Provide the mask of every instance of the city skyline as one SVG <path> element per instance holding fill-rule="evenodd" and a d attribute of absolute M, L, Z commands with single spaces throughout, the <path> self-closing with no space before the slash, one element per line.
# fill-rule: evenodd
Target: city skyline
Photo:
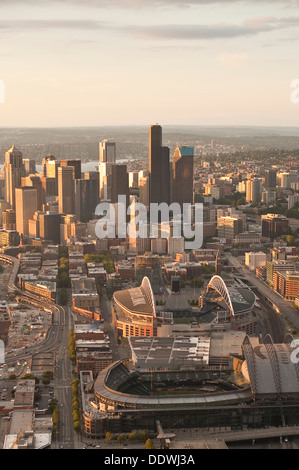
<path fill-rule="evenodd" d="M 197 0 L 171 2 L 167 0 L 152 2 L 145 1 L 79 2 L 74 0 L 65 2 L 23 2 L 0 2 L 1 23 L 0 32 L 1 41 L 0 54 L 1 58 L 0 79 L 5 83 L 5 102 L 0 104 L 0 125 L 21 127 L 125 125 L 144 125 L 148 122 L 160 122 L 164 125 L 226 125 L 297 126 L 299 104 L 291 103 L 292 81 L 297 79 L 296 50 L 298 35 L 296 30 L 299 20 L 296 14 L 297 1 L 278 1 L 273 5 L 269 2 L 217 1 L 209 2 Z"/>

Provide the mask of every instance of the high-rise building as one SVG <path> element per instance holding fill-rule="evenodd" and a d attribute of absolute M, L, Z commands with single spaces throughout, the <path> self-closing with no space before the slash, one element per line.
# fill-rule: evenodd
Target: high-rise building
<path fill-rule="evenodd" d="M 101 141 L 99 144 L 99 163 L 116 163 L 116 145 L 114 141 L 106 139 L 106 140 Z"/>
<path fill-rule="evenodd" d="M 262 179 L 260 178 L 253 178 L 251 179 L 246 181 L 246 202 L 253 202 L 253 203 L 262 201 L 261 200 L 262 194 Z"/>
<path fill-rule="evenodd" d="M 266 204 L 271 204 L 275 203 L 276 199 L 276 191 L 272 190 L 265 190 L 267 191 L 262 191 L 262 202 L 264 202 Z"/>
<path fill-rule="evenodd" d="M 194 148 L 189 146 L 179 146 L 174 151 L 172 165 L 172 202 L 178 202 L 181 206 L 185 203 L 193 204 L 193 170 Z"/>
<path fill-rule="evenodd" d="M 2 213 L 2 221 L 3 229 L 8 230 L 16 230 L 16 211 L 12 209 L 8 209 Z"/>
<path fill-rule="evenodd" d="M 289 172 L 283 172 L 278 174 L 278 176 L 280 179 L 280 184 L 281 188 L 286 189 L 290 189 L 292 183 L 295 183 L 299 181 L 297 171 L 292 170 Z"/>
<path fill-rule="evenodd" d="M 81 179 L 81 160 L 61 160 L 60 162 L 60 166 L 63 167 L 73 167 L 74 175 L 74 179 Z"/>
<path fill-rule="evenodd" d="M 99 166 L 99 196 L 100 200 L 104 201 L 112 199 L 111 198 L 111 182 L 112 168 L 113 164 L 105 163 L 101 163 L 100 161 Z"/>
<path fill-rule="evenodd" d="M 295 207 L 296 205 L 298 208 L 299 202 L 299 193 L 297 193 L 288 196 L 288 209 L 291 209 Z"/>
<path fill-rule="evenodd" d="M 129 204 L 129 181 L 127 169 L 126 165 L 122 164 L 100 163 L 99 166 L 99 195 L 101 200 L 109 201 L 112 203 L 118 203 L 118 196 L 122 195 L 126 195 L 126 208 Z"/>
<path fill-rule="evenodd" d="M 41 176 L 44 177 L 53 178 L 57 178 L 58 174 L 58 168 L 60 165 L 56 158 L 52 155 L 48 154 L 43 158 L 41 168 Z"/>
<path fill-rule="evenodd" d="M 265 188 L 269 189 L 273 189 L 276 188 L 276 183 L 277 171 L 274 169 L 269 169 L 265 171 Z"/>
<path fill-rule="evenodd" d="M 272 240 L 281 236 L 289 234 L 289 220 L 284 215 L 276 214 L 267 214 L 261 216 L 262 232 L 262 236 L 269 238 Z"/>
<path fill-rule="evenodd" d="M 79 221 L 86 221 L 90 220 L 95 212 L 95 210 L 99 201 L 99 189 L 98 178 L 96 179 L 76 179 L 74 183 L 75 185 L 75 212 L 76 216 Z"/>
<path fill-rule="evenodd" d="M 150 185 L 149 195 L 150 199 L 150 203 L 160 203 L 164 202 L 168 204 L 170 203 L 170 175 L 169 152 L 169 147 L 162 147 L 162 127 L 157 124 L 149 127 L 149 163 Z"/>
<path fill-rule="evenodd" d="M 58 168 L 58 189 L 59 211 L 60 214 L 74 214 L 75 210 L 74 195 L 74 167 L 70 166 L 62 166 Z"/>
<path fill-rule="evenodd" d="M 37 191 L 37 208 L 38 210 L 42 210 L 43 198 L 43 193 L 42 182 L 40 176 L 32 174 L 30 174 L 30 175 L 26 177 L 22 177 L 22 178 L 21 182 L 22 186 L 30 186 L 34 187 Z"/>
<path fill-rule="evenodd" d="M 60 244 L 65 245 L 66 245 L 68 238 L 71 237 L 71 228 L 73 223 L 76 223 L 76 216 L 74 215 L 69 214 L 65 215 L 61 215 L 60 231 Z"/>
<path fill-rule="evenodd" d="M 141 176 L 143 177 L 139 177 L 139 199 L 140 203 L 144 204 L 147 209 L 149 206 L 149 176 Z"/>
<path fill-rule="evenodd" d="M 118 196 L 122 195 L 126 196 L 126 208 L 129 204 L 129 179 L 128 177 L 127 166 L 123 164 L 116 164 L 112 166 L 112 176 L 111 180 L 112 184 L 111 189 L 111 203 L 118 203 Z"/>
<path fill-rule="evenodd" d="M 16 230 L 3 229 L 1 230 L 0 231 L 0 246 L 6 248 L 14 246 L 18 246 L 20 242 L 20 236 Z"/>
<path fill-rule="evenodd" d="M 46 202 L 47 197 L 54 197 L 58 195 L 58 178 L 45 177 L 41 177 L 42 187 L 42 200 Z"/>
<path fill-rule="evenodd" d="M 21 186 L 21 180 L 22 176 L 25 176 L 25 170 L 23 160 L 23 156 L 22 152 L 16 149 L 14 145 L 5 153 L 5 162 L 4 166 L 5 172 L 6 199 L 12 209 L 15 209 L 15 189 Z"/>
<path fill-rule="evenodd" d="M 233 240 L 236 236 L 238 234 L 242 232 L 243 224 L 243 222 L 241 218 L 239 218 L 231 216 L 223 216 L 218 219 L 217 230 L 218 228 L 218 237 L 220 238 L 229 239 Z"/>
<path fill-rule="evenodd" d="M 36 172 L 36 167 L 35 160 L 34 160 L 27 158 L 25 159 L 23 159 L 23 161 L 25 172 L 25 176 L 29 176 L 31 174 L 35 174 Z"/>
<path fill-rule="evenodd" d="M 46 213 L 39 213 L 39 237 L 45 240 L 51 241 L 55 244 L 60 244 L 60 230 L 61 214 L 53 212 L 48 212 Z"/>
<path fill-rule="evenodd" d="M 299 293 L 299 272 L 294 270 L 284 272 L 278 271 L 274 273 L 273 278 L 273 289 L 281 295 L 288 301 L 296 299 Z"/>
<path fill-rule="evenodd" d="M 34 218 L 33 216 L 37 210 L 37 190 L 32 187 L 22 187 L 20 188 L 16 188 L 15 192 L 16 210 L 16 230 L 20 235 L 29 236 L 29 220 Z"/>

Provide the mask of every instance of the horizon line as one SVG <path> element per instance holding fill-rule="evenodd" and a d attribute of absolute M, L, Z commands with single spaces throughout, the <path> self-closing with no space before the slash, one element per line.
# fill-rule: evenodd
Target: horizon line
<path fill-rule="evenodd" d="M 102 127 L 100 128 L 115 127 L 148 127 L 154 124 L 108 124 L 102 125 L 63 125 L 33 126 L 0 126 L 0 130 L 5 129 L 54 129 L 91 128 L 95 128 Z M 163 127 L 197 127 L 210 128 L 214 127 L 223 128 L 229 127 L 242 128 L 294 128 L 299 130 L 299 126 L 293 125 L 272 125 L 242 124 L 164 124 L 154 123 L 160 125 Z"/>

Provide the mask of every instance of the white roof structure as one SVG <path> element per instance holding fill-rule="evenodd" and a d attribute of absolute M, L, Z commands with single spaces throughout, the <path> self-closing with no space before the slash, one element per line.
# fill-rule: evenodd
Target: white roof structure
<path fill-rule="evenodd" d="M 121 308 L 129 313 L 144 315 L 156 316 L 155 303 L 154 297 L 151 285 L 148 277 L 144 277 L 140 287 L 117 291 L 114 294 L 114 300 Z"/>

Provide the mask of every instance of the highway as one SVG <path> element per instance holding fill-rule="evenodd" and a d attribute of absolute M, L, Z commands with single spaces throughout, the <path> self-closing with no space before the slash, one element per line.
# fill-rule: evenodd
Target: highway
<path fill-rule="evenodd" d="M 72 374 L 72 365 L 69 356 L 69 335 L 72 321 L 71 314 L 71 309 L 69 305 L 64 307 L 18 289 L 15 284 L 17 275 L 19 268 L 19 261 L 13 257 L 1 254 L 0 257 L 0 263 L 12 265 L 12 270 L 7 287 L 8 291 L 15 294 L 18 302 L 46 309 L 48 312 L 52 312 L 52 324 L 49 328 L 44 339 L 40 342 L 6 355 L 5 361 L 8 365 L 13 364 L 22 359 L 27 360 L 29 356 L 38 353 L 47 353 L 52 352 L 54 355 L 55 363 L 53 384 L 55 392 L 54 396 L 58 402 L 60 422 L 59 425 L 59 436 L 52 444 L 52 448 L 67 448 L 71 449 L 75 448 L 75 434 L 73 426 L 72 409 L 72 392 L 71 388 Z"/>

